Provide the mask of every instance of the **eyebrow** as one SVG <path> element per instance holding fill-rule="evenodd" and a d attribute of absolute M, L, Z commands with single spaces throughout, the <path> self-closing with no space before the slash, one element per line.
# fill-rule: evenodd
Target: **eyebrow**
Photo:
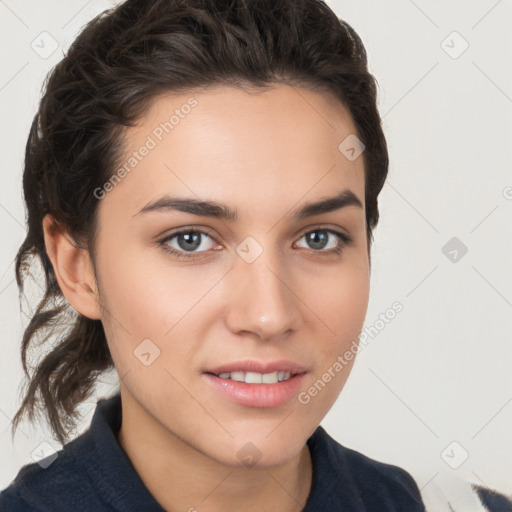
<path fill-rule="evenodd" d="M 192 198 L 182 198 L 167 195 L 147 204 L 138 212 L 133 216 L 154 212 L 179 211 L 196 215 L 209 217 L 231 221 L 237 221 L 237 211 L 232 209 L 226 205 L 211 201 L 200 200 Z M 315 202 L 307 203 L 293 212 L 293 218 L 298 221 L 308 217 L 331 212 L 350 206 L 355 206 L 359 208 L 363 208 L 362 204 L 358 197 L 349 189 L 345 189 L 336 196 Z"/>

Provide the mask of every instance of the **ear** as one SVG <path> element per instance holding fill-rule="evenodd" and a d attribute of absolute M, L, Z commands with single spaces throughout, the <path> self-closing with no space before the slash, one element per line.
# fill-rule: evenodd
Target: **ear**
<path fill-rule="evenodd" d="M 61 229 L 49 213 L 43 218 L 43 229 L 46 252 L 52 264 L 55 275 L 61 290 L 70 305 L 77 311 L 88 318 L 95 319 L 101 319 L 101 311 L 97 286 L 93 268 L 88 250 L 81 248 L 71 239 L 68 233 Z"/>

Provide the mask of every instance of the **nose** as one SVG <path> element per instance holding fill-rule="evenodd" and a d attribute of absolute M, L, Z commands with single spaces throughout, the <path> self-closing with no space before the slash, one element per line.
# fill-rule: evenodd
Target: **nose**
<path fill-rule="evenodd" d="M 228 328 L 237 335 L 250 333 L 264 340 L 276 340 L 289 336 L 290 333 L 299 329 L 302 323 L 300 305 L 304 304 L 294 291 L 292 272 L 283 270 L 283 266 L 278 259 L 270 254 L 272 251 L 267 249 L 253 262 L 249 263 L 242 258 L 237 257 L 233 268 L 228 276 L 229 309 L 225 317 Z"/>

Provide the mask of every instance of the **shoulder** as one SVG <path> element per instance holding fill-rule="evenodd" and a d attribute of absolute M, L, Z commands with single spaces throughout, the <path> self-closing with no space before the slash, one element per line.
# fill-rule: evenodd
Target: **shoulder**
<path fill-rule="evenodd" d="M 415 481 L 409 473 L 404 469 L 398 466 L 373 459 L 353 449 L 351 449 L 336 442 L 333 449 L 338 460 L 342 464 L 346 464 L 350 467 L 353 478 L 362 484 L 370 482 L 375 483 L 382 481 L 403 488 L 416 490 L 417 488 Z"/>
<path fill-rule="evenodd" d="M 313 442 L 317 458 L 320 454 L 324 459 L 322 473 L 322 479 L 327 480 L 328 486 L 324 492 L 338 495 L 340 502 L 350 502 L 358 510 L 363 510 L 424 512 L 425 508 L 416 481 L 407 471 L 395 465 L 384 463 L 371 458 L 355 450 L 345 447 L 329 436 L 320 426 L 315 432 Z"/>
<path fill-rule="evenodd" d="M 399 510 L 406 510 L 410 512 L 424 510 L 420 492 L 415 480 L 406 470 L 398 466 L 378 461 L 354 450 L 339 445 L 339 456 L 345 459 L 350 469 L 351 475 L 360 491 L 363 500 L 377 503 L 377 500 L 390 506 L 402 505 Z"/>
<path fill-rule="evenodd" d="M 35 512 L 36 509 L 32 508 L 27 502 L 20 497 L 16 489 L 10 486 L 8 488 L 0 492 L 0 511 L 9 512 Z"/>
<path fill-rule="evenodd" d="M 65 445 L 62 449 L 43 459 L 23 466 L 9 486 L 0 492 L 0 511 L 17 512 L 53 512 L 66 510 L 79 509 L 83 504 L 83 500 L 91 501 L 91 487 L 87 481 L 87 473 L 84 466 L 88 464 L 87 459 L 82 457 L 89 449 L 89 441 L 87 432 Z"/>

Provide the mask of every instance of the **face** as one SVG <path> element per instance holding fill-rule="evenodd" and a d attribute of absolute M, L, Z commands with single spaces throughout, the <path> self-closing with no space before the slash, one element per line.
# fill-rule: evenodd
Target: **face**
<path fill-rule="evenodd" d="M 101 318 L 120 380 L 122 395 L 164 435 L 175 436 L 201 453 L 230 466 L 243 466 L 247 455 L 261 467 L 277 466 L 296 456 L 336 400 L 350 372 L 354 359 L 338 359 L 353 346 L 362 328 L 368 302 L 369 268 L 365 218 L 363 158 L 347 158 L 338 145 L 356 131 L 348 111 L 326 95 L 278 84 L 264 93 L 221 86 L 194 94 L 163 96 L 155 100 L 138 125 L 127 132 L 117 180 L 108 182 L 100 192 L 96 268 L 103 313 Z M 303 210 L 306 205 L 342 197 L 329 208 Z M 206 208 L 202 201 L 225 206 Z"/>

